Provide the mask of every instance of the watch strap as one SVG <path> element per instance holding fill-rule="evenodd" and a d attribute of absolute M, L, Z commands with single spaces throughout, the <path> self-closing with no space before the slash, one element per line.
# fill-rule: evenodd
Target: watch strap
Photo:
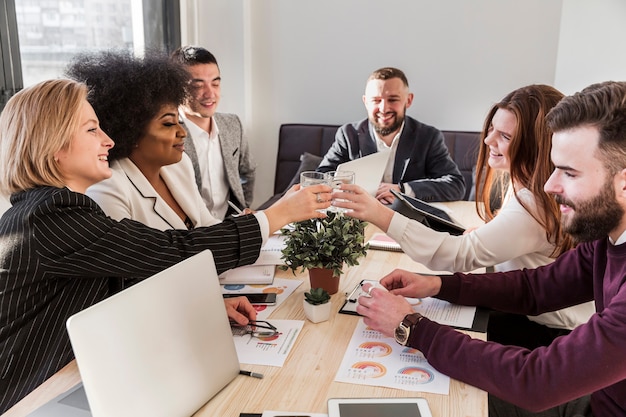
<path fill-rule="evenodd" d="M 402 322 L 406 327 L 411 327 L 417 324 L 424 317 L 419 313 L 412 313 L 405 316 Z"/>

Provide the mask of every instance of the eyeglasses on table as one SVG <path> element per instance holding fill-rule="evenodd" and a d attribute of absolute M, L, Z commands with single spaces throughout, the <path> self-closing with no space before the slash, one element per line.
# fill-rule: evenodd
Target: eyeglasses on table
<path fill-rule="evenodd" d="M 243 336 L 247 334 L 251 335 L 253 337 L 270 337 L 275 335 L 278 333 L 278 329 L 273 325 L 267 321 L 259 320 L 252 320 L 246 325 L 240 325 L 234 322 L 230 322 L 232 334 L 236 336 Z"/>

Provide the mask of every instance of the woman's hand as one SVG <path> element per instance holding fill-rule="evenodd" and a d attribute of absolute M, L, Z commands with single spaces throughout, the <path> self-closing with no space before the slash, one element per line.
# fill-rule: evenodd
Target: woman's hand
<path fill-rule="evenodd" d="M 361 187 L 354 184 L 340 184 L 340 191 L 335 191 L 332 196 L 334 200 L 333 205 L 337 207 L 349 209 L 345 214 L 352 217 L 374 224 L 385 232 L 387 231 L 392 218 L 395 212 L 381 203 Z"/>
<path fill-rule="evenodd" d="M 243 296 L 238 297 L 228 298 L 224 299 L 227 314 L 230 320 L 234 321 L 240 325 L 246 325 L 251 320 L 256 320 L 257 312 L 249 301 L 247 297 Z"/>
<path fill-rule="evenodd" d="M 292 222 L 305 220 L 313 218 L 321 218 L 326 217 L 325 211 L 331 204 L 331 196 L 332 188 L 327 185 L 319 184 L 302 188 L 298 185 L 294 185 L 287 193 L 266 210 L 264 210 L 268 220 L 271 233 Z"/>

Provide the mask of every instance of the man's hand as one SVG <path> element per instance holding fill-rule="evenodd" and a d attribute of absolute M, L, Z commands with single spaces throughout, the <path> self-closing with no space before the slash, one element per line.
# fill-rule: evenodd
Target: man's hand
<path fill-rule="evenodd" d="M 224 301 L 226 309 L 227 314 L 230 320 L 234 321 L 240 325 L 247 325 L 250 320 L 256 320 L 257 313 L 253 306 L 245 296 L 239 296 L 241 297 L 226 298 Z"/>
<path fill-rule="evenodd" d="M 387 205 L 392 204 L 395 199 L 395 197 L 390 190 L 393 189 L 399 192 L 401 192 L 399 185 L 395 184 L 385 183 L 381 183 L 378 188 L 376 195 L 376 199 L 378 199 L 382 203 Z"/>
<path fill-rule="evenodd" d="M 389 274 L 385 276 L 380 280 L 380 284 L 386 288 L 389 292 L 393 294 L 411 298 L 421 298 L 438 295 L 441 287 L 441 278 L 437 276 L 421 275 L 400 269 L 396 269 Z"/>
<path fill-rule="evenodd" d="M 363 287 L 364 291 L 369 292 L 369 295 L 364 295 L 359 297 L 356 311 L 364 317 L 364 323 L 368 326 L 382 333 L 387 336 L 393 337 L 396 328 L 406 315 L 414 312 L 412 307 L 404 297 L 392 294 L 384 289 L 374 286 L 370 291 L 370 284 Z"/>

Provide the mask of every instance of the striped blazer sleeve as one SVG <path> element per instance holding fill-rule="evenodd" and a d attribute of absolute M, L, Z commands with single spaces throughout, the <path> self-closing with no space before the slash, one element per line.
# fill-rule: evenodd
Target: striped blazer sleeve
<path fill-rule="evenodd" d="M 113 293 L 137 281 L 148 277 L 188 257 L 207 249 L 212 250 L 218 272 L 254 262 L 258 256 L 262 241 L 259 225 L 254 215 L 228 219 L 214 226 L 186 231 L 177 230 L 161 231 L 131 220 L 116 221 L 106 216 L 96 203 L 85 195 L 51 187 L 41 187 L 12 196 L 12 206 L 0 220 L 0 415 L 74 358 L 65 328 L 65 321 L 73 314 L 108 297 Z"/>

